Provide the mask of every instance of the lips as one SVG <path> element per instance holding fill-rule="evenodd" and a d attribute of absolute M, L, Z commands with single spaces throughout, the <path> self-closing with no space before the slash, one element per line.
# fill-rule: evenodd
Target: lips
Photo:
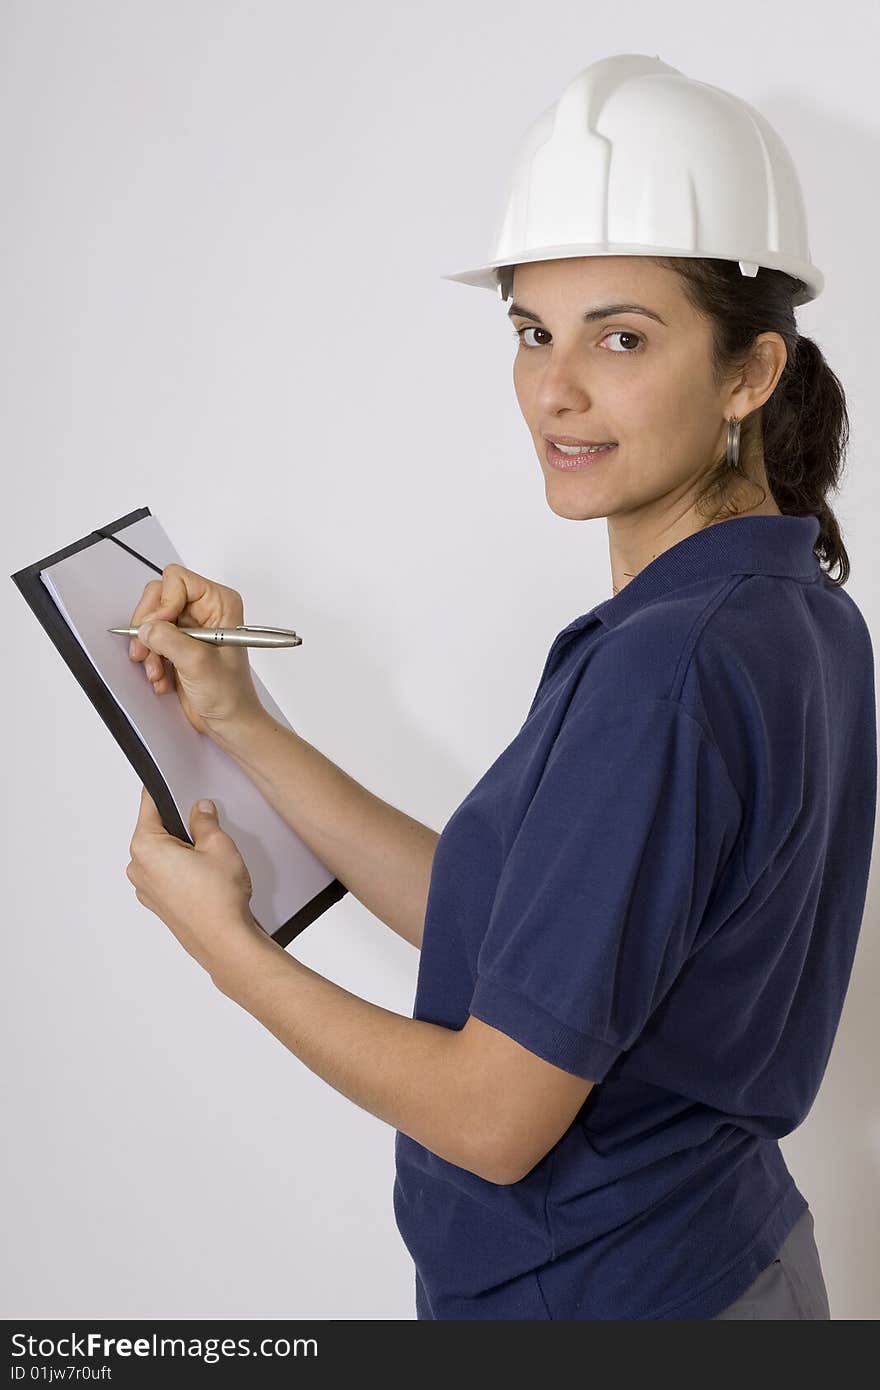
<path fill-rule="evenodd" d="M 593 466 L 597 466 L 601 461 L 612 455 L 616 444 L 611 444 L 597 447 L 596 452 L 586 452 L 586 446 L 583 452 L 572 455 L 562 452 L 552 441 L 548 441 L 546 447 L 546 455 L 549 465 L 554 468 L 569 471 L 583 469 Z"/>
<path fill-rule="evenodd" d="M 572 446 L 595 447 L 613 444 L 616 441 L 598 440 L 586 440 L 570 436 L 566 436 L 544 435 L 545 439 L 549 442 L 559 445 Z"/>

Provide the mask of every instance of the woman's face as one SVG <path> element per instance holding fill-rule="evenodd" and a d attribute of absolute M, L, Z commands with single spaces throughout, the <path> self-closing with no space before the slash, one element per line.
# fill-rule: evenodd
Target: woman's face
<path fill-rule="evenodd" d="M 709 323 L 687 302 L 676 274 L 647 257 L 579 257 L 516 266 L 509 316 L 519 336 L 514 365 L 514 388 L 543 470 L 548 503 L 557 514 L 572 519 L 676 513 L 690 504 L 706 472 L 725 451 L 727 436 L 726 414 L 739 413 L 711 379 Z M 561 469 L 548 462 L 548 434 L 595 442 L 615 441 L 616 447 L 581 467 Z M 638 304 L 658 317 L 627 308 L 608 313 L 607 306 Z"/>

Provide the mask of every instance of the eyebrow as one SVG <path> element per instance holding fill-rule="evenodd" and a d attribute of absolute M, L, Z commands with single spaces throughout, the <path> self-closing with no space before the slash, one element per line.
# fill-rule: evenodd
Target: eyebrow
<path fill-rule="evenodd" d="M 645 315 L 654 319 L 665 326 L 665 321 L 654 311 L 644 306 L 630 303 L 616 303 L 598 307 L 587 311 L 582 316 L 584 322 L 588 322 L 627 312 Z M 516 315 L 530 319 L 543 327 L 543 322 L 536 314 L 513 302 L 507 312 L 508 318 Z"/>

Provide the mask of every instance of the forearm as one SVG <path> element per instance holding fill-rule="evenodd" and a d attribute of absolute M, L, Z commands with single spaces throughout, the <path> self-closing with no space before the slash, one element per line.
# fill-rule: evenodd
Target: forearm
<path fill-rule="evenodd" d="M 466 1059 L 459 1031 L 405 1017 L 358 997 L 304 965 L 266 936 L 243 942 L 235 960 L 227 959 L 221 974 L 211 976 L 218 989 L 254 1016 L 307 1067 L 345 1097 L 446 1160 L 483 1177 L 493 1170 L 487 1152 L 487 1098 L 480 1093 L 481 1079 Z"/>
<path fill-rule="evenodd" d="M 235 759 L 267 800 L 306 845 L 368 910 L 415 947 L 421 946 L 431 870 L 438 833 L 373 794 L 296 733 L 265 715 L 238 725 L 224 735 L 211 734 L 218 746 Z"/>

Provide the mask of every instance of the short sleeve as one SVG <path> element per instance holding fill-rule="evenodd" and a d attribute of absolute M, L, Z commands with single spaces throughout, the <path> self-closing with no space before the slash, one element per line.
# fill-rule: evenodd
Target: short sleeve
<path fill-rule="evenodd" d="M 677 701 L 664 699 L 606 700 L 576 698 L 553 743 L 548 760 L 504 862 L 477 963 L 477 977 L 469 1012 L 551 1063 L 590 1080 L 601 1081 L 620 1054 L 631 1047 L 674 982 L 698 939 L 720 876 L 735 859 L 743 807 L 712 737 Z"/>

